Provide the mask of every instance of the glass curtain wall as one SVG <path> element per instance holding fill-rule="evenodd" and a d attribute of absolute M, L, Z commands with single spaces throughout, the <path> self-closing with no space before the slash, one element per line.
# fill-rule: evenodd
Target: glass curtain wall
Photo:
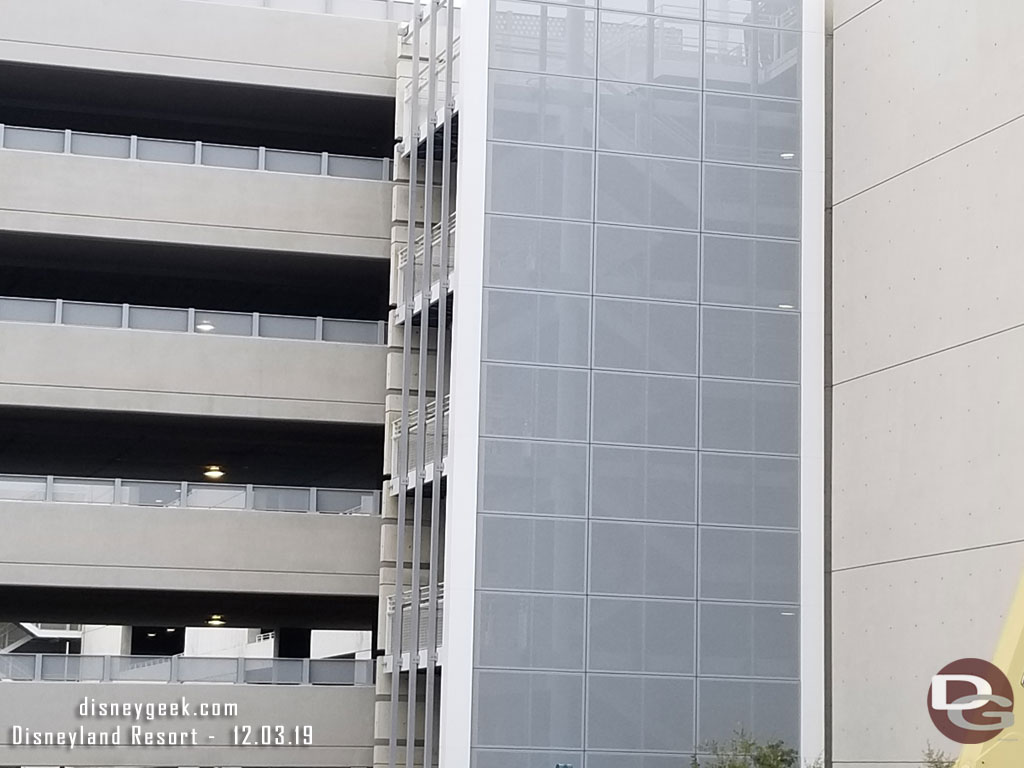
<path fill-rule="evenodd" d="M 738 729 L 799 747 L 799 451 L 800 11 L 797 0 L 595 0 L 578 3 L 491 0 L 481 433 L 472 745 L 475 768 L 679 768 Z"/>

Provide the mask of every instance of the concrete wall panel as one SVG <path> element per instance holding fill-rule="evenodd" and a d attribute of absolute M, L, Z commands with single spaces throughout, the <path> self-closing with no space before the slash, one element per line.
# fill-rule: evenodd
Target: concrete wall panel
<path fill-rule="evenodd" d="M 173 0 L 0 0 L 0 18 L 4 19 L 3 38 L 0 42 L 0 58 L 20 62 L 308 89 L 389 97 L 395 93 L 395 49 L 397 29 L 394 22 L 347 18 L 329 15 L 285 12 Z"/>
<path fill-rule="evenodd" d="M 62 235 L 104 237 L 218 246 L 386 258 L 388 254 L 391 182 L 334 178 L 9 150 L 0 152 L 0 229 Z"/>
<path fill-rule="evenodd" d="M 2 323 L 0 327 L 0 403 L 10 405 L 269 418 L 383 424 L 384 346 L 312 342 L 28 324 Z"/>
<path fill-rule="evenodd" d="M 348 516 L 230 510 L 190 509 L 0 501 L 0 584 L 60 587 L 226 591 L 375 596 L 378 590 L 380 525 L 379 516 Z"/>

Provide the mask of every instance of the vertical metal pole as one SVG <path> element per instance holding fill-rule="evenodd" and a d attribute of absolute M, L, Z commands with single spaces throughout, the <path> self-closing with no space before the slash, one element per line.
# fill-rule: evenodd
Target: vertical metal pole
<path fill-rule="evenodd" d="M 447 345 L 448 271 L 450 260 L 450 230 L 451 202 L 450 197 L 453 102 L 454 55 L 454 30 L 455 18 L 453 0 L 444 0 L 446 8 L 446 26 L 445 59 L 446 72 L 443 111 L 442 181 L 441 192 L 439 287 L 435 387 L 435 427 L 432 454 L 434 462 L 431 504 L 431 521 L 428 566 L 427 648 L 423 768 L 432 768 L 434 739 L 434 700 L 436 696 L 438 567 L 441 520 L 441 483 L 444 458 L 443 454 L 444 414 Z"/>
<path fill-rule="evenodd" d="M 430 298 L 433 237 L 434 145 L 436 126 L 436 74 L 437 0 L 430 0 L 429 9 L 425 161 L 423 232 L 424 247 L 421 286 L 422 294 L 419 331 L 417 407 L 416 484 L 414 491 L 411 597 L 410 618 L 410 637 L 411 641 L 408 692 L 409 715 L 407 721 L 406 768 L 415 768 L 416 715 L 420 641 L 422 536 L 426 454 L 426 428 L 430 326 Z M 414 258 L 409 268 L 415 269 Z"/>
<path fill-rule="evenodd" d="M 413 257 L 415 244 L 418 168 L 418 109 L 420 45 L 420 1 L 414 0 L 412 23 L 412 80 L 413 96 L 411 103 L 410 136 L 405 140 L 410 148 L 407 227 L 407 265 L 404 276 L 403 341 L 403 372 L 398 463 L 395 469 L 399 474 L 394 599 L 395 608 L 390 644 L 392 667 L 389 738 L 389 768 L 397 768 L 398 734 L 402 648 L 402 611 L 404 592 L 404 559 L 408 480 L 410 389 L 409 363 L 411 356 L 413 301 Z M 407 712 L 415 709 L 407 701 Z"/>

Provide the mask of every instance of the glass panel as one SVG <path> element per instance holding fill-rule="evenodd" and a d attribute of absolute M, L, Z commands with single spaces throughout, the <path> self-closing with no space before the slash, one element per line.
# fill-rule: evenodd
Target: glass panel
<path fill-rule="evenodd" d="M 591 516 L 596 517 L 673 522 L 691 522 L 695 521 L 696 454 L 686 452 L 593 446 L 592 451 L 593 469 L 591 479 Z"/>
<path fill-rule="evenodd" d="M 794 682 L 700 680 L 698 696 L 699 742 L 726 741 L 741 727 L 747 735 L 763 743 L 772 740 L 781 740 L 786 746 L 799 746 L 799 684 Z"/>
<path fill-rule="evenodd" d="M 128 328 L 148 330 L 187 332 L 189 323 L 188 310 L 180 309 L 137 307 L 129 307 Z"/>
<path fill-rule="evenodd" d="M 311 659 L 309 665 L 310 683 L 322 685 L 357 685 L 357 662 L 349 659 Z"/>
<path fill-rule="evenodd" d="M 477 593 L 476 664 L 483 667 L 583 670 L 584 658 L 584 598 L 578 597 L 497 593 Z"/>
<path fill-rule="evenodd" d="M 472 749 L 473 764 L 474 768 L 551 768 L 558 765 L 569 766 L 576 768 L 583 768 L 583 753 L 567 751 L 549 752 L 551 751 L 521 750 Z"/>
<path fill-rule="evenodd" d="M 599 91 L 598 145 L 600 149 L 645 154 L 692 158 L 700 158 L 700 98 L 698 93 L 675 89 L 608 83 L 601 83 Z"/>
<path fill-rule="evenodd" d="M 185 506 L 195 508 L 213 508 L 246 509 L 246 486 L 234 486 L 210 484 L 189 484 L 187 488 L 187 496 Z"/>
<path fill-rule="evenodd" d="M 691 306 L 604 299 L 597 299 L 594 303 L 594 367 L 683 374 L 695 374 L 697 370 L 697 308 Z"/>
<path fill-rule="evenodd" d="M 213 312 L 201 310 L 195 310 L 195 332 L 204 333 L 218 335 L 253 336 L 253 315 L 245 313 L 235 313 Z"/>
<path fill-rule="evenodd" d="M 583 674 L 540 672 L 513 672 L 481 671 L 476 673 L 476 684 L 473 697 L 475 744 L 483 746 L 497 746 L 555 748 L 580 748 L 582 744 L 583 720 Z"/>
<path fill-rule="evenodd" d="M 300 152 L 266 149 L 265 154 L 265 169 L 269 171 L 286 172 L 305 174 L 320 175 L 321 171 L 322 156 L 316 153 Z"/>
<path fill-rule="evenodd" d="M 137 140 L 136 155 L 137 159 L 141 160 L 187 164 L 195 164 L 196 146 L 193 142 L 147 139 L 140 138 Z"/>
<path fill-rule="evenodd" d="M 301 684 L 303 680 L 303 659 L 271 659 L 245 658 L 244 663 L 244 678 L 246 683 L 287 684 Z"/>
<path fill-rule="evenodd" d="M 53 501 L 67 503 L 93 503 L 112 504 L 114 500 L 114 480 L 106 480 L 76 479 L 68 478 L 54 478 L 53 485 Z"/>
<path fill-rule="evenodd" d="M 592 675 L 587 678 L 587 748 L 602 748 L 683 752 L 694 748 L 694 681 L 687 678 Z"/>
<path fill-rule="evenodd" d="M 589 373 L 585 371 L 484 364 L 483 369 L 484 410 L 483 431 L 487 436 L 536 437 L 569 440 L 585 440 L 587 436 Z"/>
<path fill-rule="evenodd" d="M 316 489 L 316 511 L 322 514 L 377 514 L 376 498 L 372 492 L 328 489 Z"/>
<path fill-rule="evenodd" d="M 72 154 L 128 159 L 131 153 L 131 141 L 129 137 L 123 137 L 97 134 L 79 133 L 72 133 L 71 140 L 71 150 Z"/>
<path fill-rule="evenodd" d="M 600 221 L 680 229 L 696 229 L 698 225 L 700 182 L 700 166 L 696 163 L 635 156 L 598 154 L 597 197 L 597 217 Z"/>
<path fill-rule="evenodd" d="M 730 91 L 788 98 L 800 98 L 800 33 L 746 27 L 705 24 L 705 87 L 709 90 Z"/>
<path fill-rule="evenodd" d="M 597 226 L 596 231 L 595 262 L 595 293 L 696 302 L 698 296 L 699 240 L 696 234 L 605 226 Z"/>
<path fill-rule="evenodd" d="M 594 81 L 512 72 L 491 71 L 490 76 L 490 138 L 540 144 L 592 148 L 594 127 Z"/>
<path fill-rule="evenodd" d="M 307 488 L 298 488 L 255 486 L 253 490 L 253 500 L 252 509 L 266 511 L 308 512 L 311 507 L 310 501 L 311 490 Z"/>
<path fill-rule="evenodd" d="M 51 300 L 8 298 L 0 298 L 0 320 L 5 321 L 33 322 L 38 323 L 54 323 L 56 315 L 56 301 Z"/>
<path fill-rule="evenodd" d="M 705 0 L 705 20 L 780 28 L 795 29 L 800 27 L 801 5 L 800 0 L 746 0 Z"/>
<path fill-rule="evenodd" d="M 595 11 L 510 0 L 496 0 L 490 28 L 490 68 L 562 74 L 593 78 L 595 62 Z"/>
<path fill-rule="evenodd" d="M 797 382 L 799 378 L 800 317 L 794 313 L 705 308 L 702 312 L 701 375 Z"/>
<path fill-rule="evenodd" d="M 259 321 L 259 336 L 267 338 L 292 339 L 299 340 L 316 340 L 316 322 L 314 318 L 292 317 L 269 315 L 261 315 Z"/>
<path fill-rule="evenodd" d="M 775 101 L 745 97 L 707 94 L 705 104 L 704 157 L 709 160 L 800 168 L 800 103 L 785 101 Z"/>
<path fill-rule="evenodd" d="M 590 354 L 590 299 L 585 297 L 505 291 L 486 289 L 484 297 L 484 359 L 580 366 L 588 366 Z"/>
<path fill-rule="evenodd" d="M 691 379 L 594 372 L 593 438 L 595 442 L 602 442 L 672 447 L 693 448 L 696 443 L 696 381 Z"/>
<path fill-rule="evenodd" d="M 19 501 L 46 501 L 46 478 L 42 477 L 7 475 L 0 475 L 0 499 Z"/>
<path fill-rule="evenodd" d="M 335 177 L 354 178 L 372 180 L 384 180 L 385 161 L 380 158 L 367 158 L 331 155 L 328 159 L 328 165 L 327 172 L 329 176 Z"/>
<path fill-rule="evenodd" d="M 374 344 L 380 343 L 380 327 L 378 322 L 323 319 L 322 336 L 323 341 Z"/>
<path fill-rule="evenodd" d="M 63 153 L 65 140 L 65 131 L 55 130 L 37 129 L 6 126 L 3 133 L 4 147 L 10 149 Z"/>
<path fill-rule="evenodd" d="M 645 599 L 590 598 L 588 622 L 589 626 L 588 668 L 593 670 L 669 674 L 693 674 L 695 647 L 695 605 L 689 602 Z"/>
<path fill-rule="evenodd" d="M 482 440 L 481 456 L 481 511 L 582 517 L 586 515 L 587 451 L 585 444 L 534 443 L 523 441 Z"/>
<path fill-rule="evenodd" d="M 62 321 L 63 325 L 114 328 L 122 328 L 122 305 L 97 304 L 71 302 L 63 302 Z"/>
<path fill-rule="evenodd" d="M 705 164 L 704 189 L 704 225 L 706 229 L 739 234 L 761 235 L 797 239 L 800 233 L 800 174 L 796 172 Z"/>
<path fill-rule="evenodd" d="M 703 286 L 703 302 L 771 308 L 792 309 L 799 307 L 799 244 L 731 237 L 707 236 L 704 241 Z"/>
<path fill-rule="evenodd" d="M 799 449 L 799 388 L 795 386 L 708 380 L 702 382 L 701 405 L 702 428 L 701 435 L 701 448 L 755 452 L 797 454 Z"/>
<path fill-rule="evenodd" d="M 591 526 L 590 560 L 590 590 L 594 593 L 684 598 L 693 598 L 695 591 L 695 528 L 688 526 L 672 526 L 635 523 L 593 522 Z"/>
<path fill-rule="evenodd" d="M 41 679 L 48 681 L 103 681 L 103 667 L 104 659 L 100 656 L 93 656 L 53 655 L 46 654 L 41 656 Z"/>
<path fill-rule="evenodd" d="M 677 16 L 698 19 L 700 18 L 700 0 L 601 0 L 601 8 L 629 11 L 652 14 L 662 16 Z"/>
<path fill-rule="evenodd" d="M 793 603 L 799 601 L 799 542 L 797 532 L 785 532 L 750 529 L 728 529 L 702 528 L 700 536 L 700 575 L 701 597 L 736 600 L 774 601 Z"/>
<path fill-rule="evenodd" d="M 479 588 L 579 593 L 584 591 L 585 567 L 586 522 L 580 520 L 551 519 L 534 517 L 528 518 L 483 515 L 479 516 Z"/>
<path fill-rule="evenodd" d="M 698 655 L 701 675 L 712 675 L 779 677 L 799 678 L 799 618 L 794 606 L 776 606 L 702 603 L 700 607 L 700 651 Z"/>
<path fill-rule="evenodd" d="M 259 153 L 258 148 L 240 147 L 211 144 L 203 144 L 201 151 L 201 160 L 203 165 L 256 170 L 259 165 Z"/>
<path fill-rule="evenodd" d="M 700 458 L 701 466 L 701 522 L 725 524 L 794 528 L 799 527 L 799 460 L 759 456 L 725 455 L 702 453 Z"/>
<path fill-rule="evenodd" d="M 485 284 L 495 286 L 540 289 L 589 293 L 591 282 L 591 224 L 487 216 L 487 257 L 484 262 Z"/>
<path fill-rule="evenodd" d="M 181 493 L 181 483 L 133 481 L 124 480 L 121 484 L 121 492 L 120 503 L 130 505 L 175 507 L 179 506 Z"/>
<path fill-rule="evenodd" d="M 490 182 L 488 196 L 488 208 L 490 212 L 548 216 L 553 218 L 590 219 L 592 204 L 592 153 L 572 150 L 491 143 L 489 147 Z"/>
<path fill-rule="evenodd" d="M 233 683 L 237 681 L 238 675 L 238 660 L 234 658 L 211 658 L 179 657 L 176 681 L 181 682 L 224 682 Z"/>
<path fill-rule="evenodd" d="M 110 670 L 110 680 L 115 681 L 129 681 L 170 682 L 171 662 L 169 657 L 143 656 L 113 656 L 109 658 Z"/>
<path fill-rule="evenodd" d="M 601 752 L 588 750 L 586 768 L 680 768 L 682 760 L 680 754 Z M 685 765 L 693 765 L 689 761 Z M 701 761 L 698 765 L 705 765 Z"/>
<path fill-rule="evenodd" d="M 35 655 L 0 654 L 0 681 L 31 681 L 35 679 Z"/>
<path fill-rule="evenodd" d="M 659 18 L 628 13 L 616 13 L 601 11 L 598 75 L 601 79 L 690 87 L 700 87 L 700 23 Z"/>

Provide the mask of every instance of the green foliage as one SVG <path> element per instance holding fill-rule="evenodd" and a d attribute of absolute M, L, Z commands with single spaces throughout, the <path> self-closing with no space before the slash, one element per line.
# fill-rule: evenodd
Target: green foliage
<path fill-rule="evenodd" d="M 945 753 L 932 747 L 930 742 L 922 753 L 922 765 L 926 768 L 953 768 L 956 761 Z"/>
<path fill-rule="evenodd" d="M 704 751 L 710 753 L 710 757 L 705 760 L 703 768 L 794 768 L 798 760 L 798 751 L 785 745 L 784 741 L 778 740 L 761 743 L 742 730 L 737 730 L 729 741 L 723 744 L 714 741 L 704 745 Z M 697 768 L 698 762 L 695 756 L 691 762 L 691 768 Z"/>

